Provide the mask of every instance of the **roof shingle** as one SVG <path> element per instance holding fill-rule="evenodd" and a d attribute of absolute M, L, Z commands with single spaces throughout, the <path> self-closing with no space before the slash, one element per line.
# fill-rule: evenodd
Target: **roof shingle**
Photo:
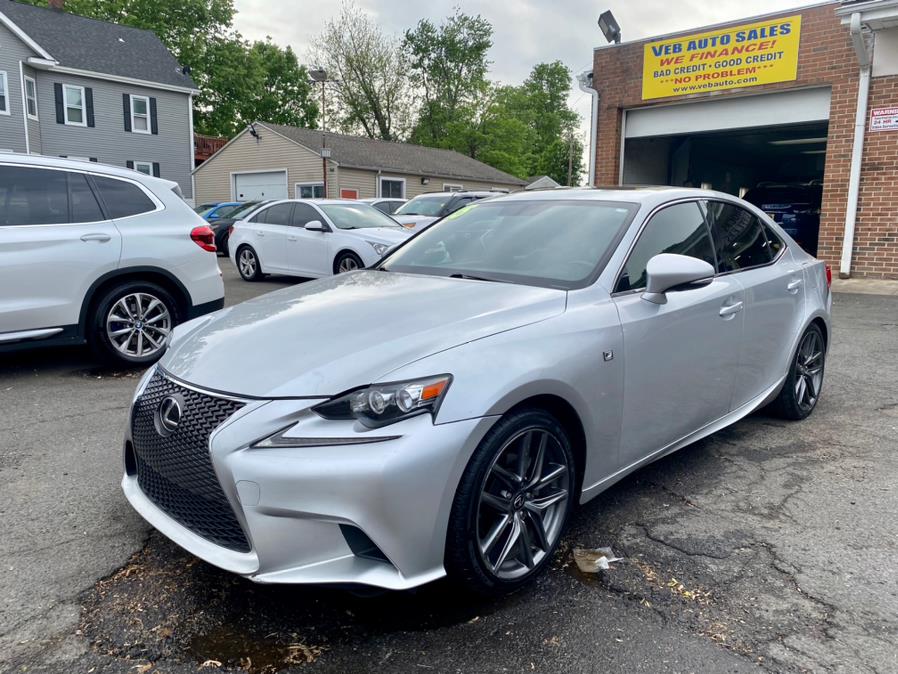
<path fill-rule="evenodd" d="M 192 79 L 181 72 L 181 68 L 172 54 L 152 31 L 134 28 L 88 18 L 62 11 L 22 4 L 11 0 L 0 0 L 0 11 L 54 58 L 62 66 L 104 74 L 138 79 L 171 86 L 197 88 Z"/>
<path fill-rule="evenodd" d="M 524 186 L 525 181 L 453 150 L 433 148 L 405 143 L 379 140 L 327 132 L 326 142 L 332 153 L 331 158 L 342 166 L 365 169 L 389 171 L 425 176 L 468 179 L 507 185 Z M 260 122 L 263 125 L 295 142 L 317 151 L 321 147 L 322 131 Z"/>

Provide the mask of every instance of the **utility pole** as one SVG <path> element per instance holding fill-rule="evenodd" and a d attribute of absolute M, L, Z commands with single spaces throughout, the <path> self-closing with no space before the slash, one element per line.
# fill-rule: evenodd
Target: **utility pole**
<path fill-rule="evenodd" d="M 568 167 L 567 174 L 567 186 L 570 187 L 572 186 L 573 153 L 573 132 L 569 131 L 568 141 L 569 145 Z"/>
<path fill-rule="evenodd" d="M 324 199 L 328 197 L 328 160 L 331 155 L 331 151 L 326 144 L 326 93 L 327 73 L 323 68 L 319 67 L 311 68 L 309 73 L 314 83 L 321 83 L 321 109 L 322 119 L 321 123 L 322 135 L 321 156 L 322 160 L 323 192 Z"/>

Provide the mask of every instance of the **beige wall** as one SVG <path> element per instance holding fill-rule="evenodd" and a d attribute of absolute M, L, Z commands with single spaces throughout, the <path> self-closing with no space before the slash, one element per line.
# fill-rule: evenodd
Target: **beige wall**
<path fill-rule="evenodd" d="M 322 166 L 320 157 L 315 153 L 266 129 L 260 129 L 261 141 L 245 132 L 198 168 L 194 173 L 196 203 L 233 199 L 231 174 L 245 171 L 288 170 L 288 197 L 295 198 L 295 183 L 322 182 Z M 328 198 L 339 198 L 341 189 L 358 189 L 358 198 L 372 198 L 377 196 L 377 171 L 338 167 L 330 163 L 328 178 Z M 464 190 L 487 190 L 493 188 L 514 190 L 520 187 L 458 179 L 430 177 L 428 185 L 421 185 L 421 176 L 384 171 L 383 176 L 404 178 L 406 182 L 406 197 L 411 198 L 423 193 L 444 191 L 444 184 L 461 185 Z"/>

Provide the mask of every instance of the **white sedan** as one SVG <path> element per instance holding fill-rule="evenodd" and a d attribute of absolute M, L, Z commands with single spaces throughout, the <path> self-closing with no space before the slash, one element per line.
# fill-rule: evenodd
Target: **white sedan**
<path fill-rule="evenodd" d="M 352 200 L 305 199 L 270 202 L 233 225 L 229 238 L 229 255 L 244 280 L 255 281 L 270 273 L 316 278 L 360 269 L 376 263 L 388 249 L 408 238 L 411 234 L 388 216 L 369 205 Z"/>

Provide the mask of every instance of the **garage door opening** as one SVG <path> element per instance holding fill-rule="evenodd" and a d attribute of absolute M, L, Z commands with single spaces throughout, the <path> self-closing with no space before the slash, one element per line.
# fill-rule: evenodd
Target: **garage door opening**
<path fill-rule="evenodd" d="M 816 255 L 828 128 L 828 122 L 626 139 L 623 166 L 623 183 L 628 184 L 660 184 L 711 189 L 743 197 L 766 211 L 809 253 Z"/>

